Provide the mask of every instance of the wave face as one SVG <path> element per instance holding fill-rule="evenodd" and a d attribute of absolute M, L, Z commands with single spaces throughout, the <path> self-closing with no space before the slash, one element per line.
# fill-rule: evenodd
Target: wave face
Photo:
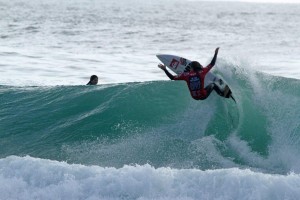
<path fill-rule="evenodd" d="M 211 169 L 236 167 L 243 168 L 250 168 L 270 173 L 279 173 L 284 174 L 291 171 L 300 172 L 300 135 L 299 117 L 300 84 L 299 80 L 271 76 L 235 66 L 225 61 L 221 61 L 222 68 L 215 72 L 222 76 L 232 88 L 237 104 L 229 99 L 221 98 L 214 93 L 205 101 L 196 101 L 191 98 L 184 82 L 161 81 L 140 83 L 129 83 L 110 85 L 101 85 L 93 87 L 85 86 L 25 87 L 1 86 L 0 137 L 1 150 L 0 154 L 2 158 L 11 155 L 23 156 L 27 155 L 40 158 L 107 167 L 121 167 L 125 165 L 136 164 L 143 165 L 147 163 L 155 167 Z"/>
<path fill-rule="evenodd" d="M 196 101 L 191 98 L 184 82 L 161 81 L 92 86 L 19 87 L 13 86 L 0 86 L 1 107 L 0 112 L 0 183 L 1 187 L 0 199 L 200 199 L 299 199 L 300 167 L 300 131 L 299 120 L 300 80 L 277 77 L 255 72 L 244 63 L 231 62 L 220 59 L 219 64 L 214 71 L 228 82 L 238 103 L 229 99 L 221 98 L 213 92 L 206 101 Z"/>

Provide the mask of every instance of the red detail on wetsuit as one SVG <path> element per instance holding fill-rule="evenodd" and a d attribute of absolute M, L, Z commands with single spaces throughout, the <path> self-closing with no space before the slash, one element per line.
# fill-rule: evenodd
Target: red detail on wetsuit
<path fill-rule="evenodd" d="M 207 92 L 204 87 L 204 80 L 206 75 L 210 70 L 212 67 L 213 66 L 209 65 L 205 68 L 203 68 L 201 72 L 193 72 L 195 71 L 189 72 L 185 72 L 179 75 L 174 77 L 174 80 L 182 80 L 186 81 L 187 84 L 191 95 L 194 99 L 198 100 L 202 100 L 206 98 L 207 98 Z"/>

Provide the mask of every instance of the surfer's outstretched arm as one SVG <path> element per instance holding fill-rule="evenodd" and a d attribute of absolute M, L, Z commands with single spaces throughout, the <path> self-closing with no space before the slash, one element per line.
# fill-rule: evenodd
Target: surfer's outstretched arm
<path fill-rule="evenodd" d="M 219 48 L 220 47 L 216 48 L 214 56 L 211 62 L 207 67 L 209 70 L 214 66 L 216 62 L 219 49 Z"/>
<path fill-rule="evenodd" d="M 164 71 L 168 77 L 172 80 L 174 80 L 174 76 L 165 68 L 167 67 L 161 64 L 159 64 L 158 67 Z"/>

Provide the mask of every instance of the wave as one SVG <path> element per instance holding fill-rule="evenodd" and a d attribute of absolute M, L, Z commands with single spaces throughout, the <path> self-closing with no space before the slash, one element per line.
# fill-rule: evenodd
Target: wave
<path fill-rule="evenodd" d="M 64 162 L 53 161 L 44 159 L 33 158 L 28 156 L 23 157 L 10 156 L 0 160 L 0 178 L 1 190 L 0 199 L 110 199 L 200 199 L 267 199 L 299 199 L 300 195 L 299 187 L 300 175 L 292 173 L 287 175 L 273 175 L 256 172 L 246 169 L 242 170 L 237 168 L 212 170 L 203 171 L 198 169 L 174 169 L 166 167 L 158 168 L 154 168 L 148 164 L 144 165 L 126 165 L 121 168 L 92 166 L 86 166 L 78 164 L 68 164 Z"/>
<path fill-rule="evenodd" d="M 299 172 L 300 136 L 299 117 L 300 80 L 276 77 L 254 71 L 229 62 L 221 60 L 215 72 L 226 80 L 232 89 L 237 105 L 230 99 L 221 98 L 214 93 L 205 101 L 196 101 L 191 98 L 184 82 L 160 81 L 92 86 L 19 87 L 9 86 L 0 86 L 0 92 L 2 101 L 0 115 L 1 124 L 0 131 L 0 144 L 2 148 L 0 154 L 2 158 L 12 155 L 22 156 L 29 155 L 33 157 L 93 165 L 99 165 L 105 167 L 119 167 L 132 164 L 144 165 L 148 163 L 152 166 L 159 167 L 210 169 L 238 167 L 243 168 L 251 168 L 270 173 L 288 173 L 292 171 Z"/>

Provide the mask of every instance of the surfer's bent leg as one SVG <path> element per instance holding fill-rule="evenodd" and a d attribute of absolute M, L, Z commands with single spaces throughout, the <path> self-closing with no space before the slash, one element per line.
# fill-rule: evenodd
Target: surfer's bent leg
<path fill-rule="evenodd" d="M 209 84 L 205 89 L 207 92 L 207 96 L 209 96 L 213 89 L 214 90 L 215 90 L 218 95 L 223 96 L 223 93 L 217 85 L 213 83 Z"/>

